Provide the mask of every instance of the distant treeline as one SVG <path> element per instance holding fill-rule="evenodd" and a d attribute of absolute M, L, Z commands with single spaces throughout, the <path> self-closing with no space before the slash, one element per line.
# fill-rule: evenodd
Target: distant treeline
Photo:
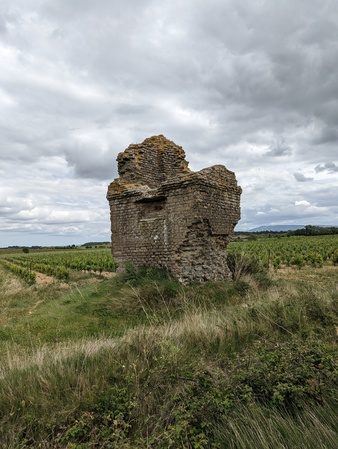
<path fill-rule="evenodd" d="M 324 235 L 329 235 L 338 234 L 338 227 L 325 227 L 309 225 L 307 225 L 303 228 L 292 231 L 288 231 L 286 235 L 295 236 L 305 236 Z"/>
<path fill-rule="evenodd" d="M 280 237 L 289 236 L 308 236 L 325 235 L 329 235 L 338 234 L 338 227 L 330 226 L 322 226 L 306 225 L 305 227 L 294 230 L 282 231 L 284 230 L 276 231 L 267 230 L 263 231 L 235 231 L 235 236 L 239 236 L 242 235 L 243 237 L 248 236 L 253 238 L 256 237 L 263 237 L 282 236 Z"/>
<path fill-rule="evenodd" d="M 251 235 L 266 235 L 270 234 L 277 235 L 286 235 L 287 232 L 289 232 L 284 230 L 278 231 L 265 230 L 263 231 L 235 231 L 234 234 L 237 235 L 244 235 L 242 236 Z"/>

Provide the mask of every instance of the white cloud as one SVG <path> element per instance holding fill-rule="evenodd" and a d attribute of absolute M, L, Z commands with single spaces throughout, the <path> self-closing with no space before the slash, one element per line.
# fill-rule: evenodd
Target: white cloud
<path fill-rule="evenodd" d="M 163 134 L 184 148 L 192 169 L 197 170 L 215 164 L 223 164 L 235 172 L 243 188 L 241 229 L 272 223 L 291 223 L 296 220 L 337 225 L 337 124 L 338 98 L 336 79 L 338 64 L 338 4 L 316 0 L 286 2 L 219 0 L 174 0 L 170 2 L 156 2 L 152 0 L 130 0 L 126 2 L 78 0 L 19 0 L 15 2 L 3 0 L 0 6 L 0 113 L 6 119 L 0 122 L 0 227 L 3 231 L 0 246 L 36 235 L 36 243 L 50 233 L 52 242 L 59 234 L 66 242 L 68 233 L 81 239 L 94 234 L 109 239 L 109 212 L 105 196 L 107 184 L 116 176 L 116 155 L 130 144 L 155 134 Z M 11 226 L 20 233 L 10 233 Z"/>
<path fill-rule="evenodd" d="M 298 200 L 300 201 L 296 201 L 295 204 L 297 206 L 311 206 L 311 203 L 306 200 Z"/>

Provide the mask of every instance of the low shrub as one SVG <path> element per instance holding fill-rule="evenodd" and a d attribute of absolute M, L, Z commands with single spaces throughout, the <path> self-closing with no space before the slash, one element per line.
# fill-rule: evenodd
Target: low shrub
<path fill-rule="evenodd" d="M 234 280 L 238 280 L 242 276 L 246 274 L 255 274 L 264 271 L 264 267 L 258 258 L 252 257 L 248 255 L 243 252 L 229 252 L 227 258 L 227 264 Z"/>
<path fill-rule="evenodd" d="M 333 265 L 336 265 L 334 266 L 338 265 L 338 249 L 336 249 L 332 255 L 332 261 Z"/>

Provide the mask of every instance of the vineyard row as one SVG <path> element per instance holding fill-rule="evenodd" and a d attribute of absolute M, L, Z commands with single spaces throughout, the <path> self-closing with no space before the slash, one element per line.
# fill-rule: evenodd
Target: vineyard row
<path fill-rule="evenodd" d="M 103 272 L 112 272 L 116 271 L 117 265 L 112 259 L 110 251 L 104 250 L 96 251 L 84 252 L 80 254 L 76 254 L 67 252 L 63 252 L 44 254 L 31 254 L 7 257 L 0 259 L 1 264 L 28 282 L 35 283 L 35 271 L 51 276 L 61 280 L 68 280 L 71 270 L 80 271 L 97 272 L 101 274 Z"/>
<path fill-rule="evenodd" d="M 228 250 L 230 254 L 243 253 L 248 257 L 257 261 L 266 266 L 272 265 L 278 269 L 281 265 L 301 267 L 307 265 L 315 267 L 322 267 L 324 263 L 329 264 L 338 265 L 338 235 L 329 236 L 298 237 L 272 238 L 264 238 L 256 240 L 235 241 L 230 244 Z"/>

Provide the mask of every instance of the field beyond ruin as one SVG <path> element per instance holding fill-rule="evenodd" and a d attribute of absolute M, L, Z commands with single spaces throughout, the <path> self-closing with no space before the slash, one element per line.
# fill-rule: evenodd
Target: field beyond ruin
<path fill-rule="evenodd" d="M 230 243 L 228 263 L 233 280 L 183 286 L 162 271 L 128 265 L 125 273 L 116 275 L 116 267 L 108 248 L 76 248 L 61 250 L 0 250 L 1 315 L 0 320 L 0 444 L 3 449 L 44 448 L 74 449 L 107 448 L 276 449 L 337 449 L 338 375 L 337 343 L 338 339 L 338 235 L 327 236 L 244 239 Z"/>

